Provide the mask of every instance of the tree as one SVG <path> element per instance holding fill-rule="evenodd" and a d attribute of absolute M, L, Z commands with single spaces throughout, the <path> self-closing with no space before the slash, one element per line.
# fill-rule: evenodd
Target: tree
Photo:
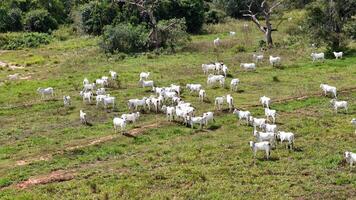
<path fill-rule="evenodd" d="M 102 33 L 104 26 L 108 25 L 112 23 L 117 14 L 116 10 L 115 9 L 111 4 L 104 1 L 93 1 L 83 5 L 80 9 L 80 16 L 82 27 L 81 27 L 85 32 L 90 34 L 99 35 Z"/>
<path fill-rule="evenodd" d="M 49 14 L 47 10 L 41 9 L 37 9 L 31 11 L 26 14 L 24 22 L 24 26 L 25 30 L 33 32 L 46 32 L 46 33 L 50 32 L 58 27 L 58 24 L 56 20 Z"/>
<path fill-rule="evenodd" d="M 249 0 L 214 0 L 213 3 L 219 8 L 224 10 L 227 14 L 228 15 L 235 18 L 239 18 L 243 17 L 244 11 L 246 10 L 246 6 L 249 2 Z M 256 9 L 253 4 L 252 10 L 256 10 Z"/>
<path fill-rule="evenodd" d="M 248 6 L 247 5 L 248 9 L 246 12 L 248 12 L 243 16 L 250 17 L 253 22 L 258 28 L 262 33 L 264 33 L 266 41 L 268 46 L 271 47 L 273 46 L 272 33 L 272 31 L 276 31 L 277 30 L 272 28 L 271 19 L 272 15 L 277 7 L 282 3 L 282 1 L 272 2 L 266 0 L 260 1 L 251 0 Z M 252 10 L 252 5 L 253 7 L 254 3 L 258 4 L 260 8 L 261 9 L 257 12 Z M 258 20 L 258 15 L 260 15 L 260 12 L 265 22 L 265 25 L 261 25 L 263 24 Z"/>
<path fill-rule="evenodd" d="M 356 13 L 356 0 L 319 0 L 307 6 L 307 24 L 309 32 L 314 40 L 325 43 L 327 47 L 329 52 L 334 51 L 343 50 L 347 45 L 348 28 L 350 23 L 355 22 L 352 18 Z"/>
<path fill-rule="evenodd" d="M 160 0 L 158 6 L 155 10 L 154 14 L 155 14 L 157 20 L 167 20 L 175 18 L 179 19 L 184 17 L 187 29 L 187 32 L 192 33 L 197 33 L 201 32 L 202 27 L 204 23 L 206 6 L 203 0 Z"/>
<path fill-rule="evenodd" d="M 159 37 L 162 37 L 162 34 L 158 33 L 160 32 L 155 14 L 155 11 L 159 4 L 159 0 L 126 0 L 128 1 L 123 1 L 125 2 L 136 7 L 140 12 L 141 16 L 147 19 L 147 23 L 150 30 L 150 32 L 148 36 L 149 40 L 149 46 L 153 48 L 157 49 L 165 45 L 161 42 L 165 40 Z M 168 25 L 167 23 L 165 28 L 167 31 L 174 28 L 176 24 L 180 22 L 179 20 L 172 20 Z"/>

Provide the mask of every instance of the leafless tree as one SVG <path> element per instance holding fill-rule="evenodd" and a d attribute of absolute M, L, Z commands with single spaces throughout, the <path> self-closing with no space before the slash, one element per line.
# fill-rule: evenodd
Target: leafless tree
<path fill-rule="evenodd" d="M 272 28 L 271 20 L 271 16 L 277 6 L 278 7 L 283 1 L 284 0 L 271 2 L 271 1 L 264 0 L 259 4 L 260 8 L 260 11 L 258 12 L 252 10 L 252 7 L 254 3 L 260 3 L 253 0 L 251 0 L 249 4 L 248 6 L 247 4 L 248 9 L 244 15 L 242 16 L 250 17 L 253 22 L 258 28 L 259 30 L 265 34 L 266 41 L 268 46 L 271 47 L 273 46 L 272 33 L 275 29 Z M 262 15 L 264 19 L 265 23 L 264 25 L 257 19 L 258 15 Z"/>

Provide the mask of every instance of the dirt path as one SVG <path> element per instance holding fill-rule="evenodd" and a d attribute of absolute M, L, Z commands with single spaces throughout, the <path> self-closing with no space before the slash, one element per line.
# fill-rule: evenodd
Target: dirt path
<path fill-rule="evenodd" d="M 17 166 L 22 166 L 30 164 L 35 162 L 42 161 L 47 161 L 51 160 L 53 155 L 57 155 L 64 154 L 66 150 L 67 151 L 71 151 L 87 147 L 93 146 L 98 144 L 107 142 L 115 139 L 121 137 L 121 134 L 113 134 L 115 135 L 110 135 L 101 137 L 91 141 L 85 141 L 87 142 L 81 144 L 77 144 L 74 146 L 69 146 L 63 149 L 66 149 L 64 150 L 57 151 L 52 154 L 41 155 L 41 156 L 25 160 L 21 160 L 15 162 Z M 167 122 L 159 122 L 161 123 L 156 123 L 145 125 L 141 126 L 143 127 L 136 128 L 124 133 L 123 135 L 130 137 L 136 137 L 150 130 L 150 129 L 157 128 L 171 124 Z"/>
<path fill-rule="evenodd" d="M 314 97 L 320 97 L 324 96 L 321 91 L 319 92 L 313 93 L 301 96 L 288 97 L 274 100 L 272 100 L 272 103 L 276 103 L 277 104 L 282 103 L 286 103 L 291 101 L 302 100 L 303 100 Z M 338 91 L 338 94 L 343 94 L 352 92 L 356 91 L 356 87 L 352 87 L 344 89 Z M 243 105 L 240 107 L 246 108 L 250 108 L 257 107 L 261 106 L 261 104 L 252 104 L 247 105 Z"/>
<path fill-rule="evenodd" d="M 52 172 L 50 174 L 33 177 L 25 181 L 18 183 L 15 187 L 19 189 L 25 189 L 29 187 L 34 185 L 45 184 L 56 182 L 68 181 L 73 179 L 75 176 L 74 170 L 70 171 L 60 170 Z"/>

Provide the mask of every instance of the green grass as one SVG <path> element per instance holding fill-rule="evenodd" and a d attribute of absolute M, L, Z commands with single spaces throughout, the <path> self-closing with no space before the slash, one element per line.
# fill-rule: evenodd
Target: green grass
<path fill-rule="evenodd" d="M 240 62 L 250 62 L 258 41 L 263 36 L 251 26 L 249 38 L 239 37 L 238 28 L 244 23 L 235 21 L 209 28 L 209 34 L 192 36 L 192 42 L 185 50 L 174 55 L 161 55 L 151 60 L 143 55 L 129 57 L 121 61 L 116 61 L 105 56 L 97 46 L 98 38 L 77 38 L 64 41 L 57 41 L 41 48 L 0 52 L 0 61 L 26 66 L 15 71 L 23 75 L 31 75 L 31 79 L 12 82 L 7 81 L 7 75 L 16 73 L 5 68 L 0 71 L 0 78 L 4 83 L 0 88 L 0 189 L 0 199 L 106 199 L 205 199 L 293 199 L 297 198 L 314 199 L 354 199 L 356 184 L 355 168 L 350 170 L 342 161 L 343 151 L 356 151 L 354 130 L 350 123 L 356 112 L 356 90 L 339 94 L 339 99 L 347 100 L 350 105 L 348 113 L 342 112 L 335 114 L 330 107 L 329 98 L 320 96 L 320 82 L 337 86 L 339 91 L 355 86 L 356 68 L 356 57 L 351 53 L 341 60 L 327 60 L 323 63 L 312 63 L 309 58 L 311 50 L 307 48 L 285 49 L 272 49 L 265 53 L 266 58 L 269 54 L 282 56 L 283 69 L 272 68 L 266 61 L 258 66 L 257 72 L 244 72 L 239 66 Z M 112 125 L 113 116 L 128 112 L 126 104 L 128 99 L 152 95 L 146 89 L 138 88 L 138 74 L 142 71 L 151 71 L 151 77 L 159 87 L 174 83 L 184 86 L 188 83 L 202 83 L 211 102 L 218 96 L 232 93 L 237 107 L 250 110 L 254 116 L 263 116 L 262 108 L 256 105 L 260 96 L 266 95 L 275 100 L 310 95 L 310 98 L 279 103 L 272 103 L 272 108 L 278 110 L 279 115 L 277 121 L 280 129 L 294 132 L 296 136 L 296 151 L 289 151 L 281 144 L 272 153 L 272 160 L 263 160 L 263 154 L 259 152 L 256 165 L 253 164 L 252 153 L 247 142 L 253 139 L 252 128 L 236 121 L 236 117 L 226 113 L 217 113 L 216 122 L 207 129 L 191 129 L 175 123 L 165 124 L 159 128 L 150 129 L 136 138 L 130 138 L 120 135 L 109 141 L 90 146 L 69 150 L 73 146 L 87 144 L 96 139 L 115 134 Z M 115 112 L 82 103 L 79 92 L 84 76 L 92 81 L 103 75 L 107 75 L 109 70 L 117 70 L 122 84 L 121 88 L 109 88 L 109 93 L 118 100 Z M 230 69 L 226 84 L 234 77 L 240 78 L 240 92 L 233 93 L 227 88 L 206 88 L 206 78 L 201 69 L 201 64 L 222 59 Z M 16 189 L 15 184 L 33 177 L 44 175 L 57 170 L 75 171 L 75 178 L 69 181 L 37 185 L 27 189 Z M 198 97 L 184 92 L 181 96 L 197 108 L 197 115 L 215 109 L 212 103 L 199 103 Z M 128 129 L 165 121 L 164 115 L 149 113 L 143 115 L 136 125 L 129 125 Z M 41 100 L 36 92 L 37 87 L 55 87 L 56 97 L 52 100 Z M 93 126 L 87 127 L 80 124 L 79 117 L 80 108 L 86 111 Z M 217 52 L 212 48 L 212 38 L 221 37 L 225 47 Z M 63 108 L 61 97 L 68 94 L 74 99 L 71 108 Z M 34 159 L 50 155 L 48 160 L 38 160 L 28 165 L 16 166 L 17 161 Z M 247 52 L 235 53 L 232 47 L 246 43 Z M 237 28 L 238 36 L 231 39 L 225 32 Z M 283 39 L 286 35 L 282 30 L 275 33 L 275 40 Z"/>

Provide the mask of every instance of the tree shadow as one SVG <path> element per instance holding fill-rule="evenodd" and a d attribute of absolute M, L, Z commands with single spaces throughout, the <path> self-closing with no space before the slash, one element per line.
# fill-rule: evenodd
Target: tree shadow
<path fill-rule="evenodd" d="M 207 126 L 207 130 L 214 131 L 221 128 L 222 126 L 221 125 L 213 124 L 214 125 L 210 125 L 208 128 Z"/>

